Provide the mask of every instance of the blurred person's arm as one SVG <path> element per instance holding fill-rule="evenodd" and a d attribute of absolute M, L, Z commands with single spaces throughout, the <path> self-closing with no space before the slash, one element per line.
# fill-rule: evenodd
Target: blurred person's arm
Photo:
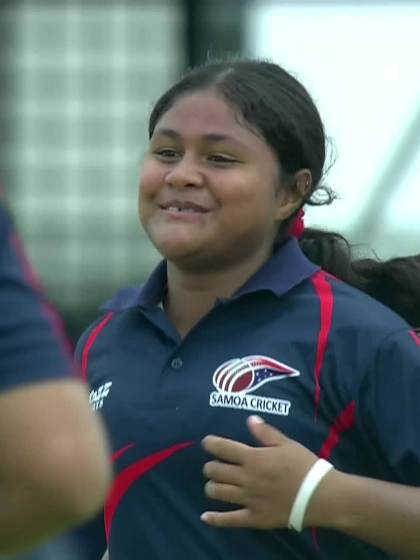
<path fill-rule="evenodd" d="M 59 330 L 58 321 L 38 289 L 7 214 L 0 205 L 0 477 L 0 553 L 7 553 L 31 547 L 44 540 L 83 522 L 93 516 L 102 506 L 110 479 L 110 469 L 106 439 L 99 418 L 90 410 L 86 388 L 73 373 L 73 366 Z"/>
<path fill-rule="evenodd" d="M 31 547 L 41 541 L 81 523 L 93 516 L 102 507 L 109 481 L 108 457 L 101 425 L 89 408 L 85 389 L 80 382 L 72 380 L 37 382 L 0 395 L 0 451 L 2 459 L 0 463 L 0 550 L 4 553 Z"/>
<path fill-rule="evenodd" d="M 104 555 L 103 554 L 102 560 L 109 560 L 109 556 L 108 551 L 107 549 Z"/>

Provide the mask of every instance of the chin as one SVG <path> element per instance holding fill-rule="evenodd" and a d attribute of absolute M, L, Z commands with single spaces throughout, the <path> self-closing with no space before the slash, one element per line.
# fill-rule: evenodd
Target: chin
<path fill-rule="evenodd" d="M 172 261 L 182 260 L 191 256 L 197 253 L 197 249 L 190 241 L 186 242 L 177 241 L 173 239 L 168 239 L 164 241 L 162 240 L 154 240 L 153 243 L 158 252 L 166 259 Z"/>

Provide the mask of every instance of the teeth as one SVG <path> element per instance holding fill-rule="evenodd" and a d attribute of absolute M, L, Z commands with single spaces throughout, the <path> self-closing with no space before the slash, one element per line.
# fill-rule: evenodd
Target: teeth
<path fill-rule="evenodd" d="M 184 208 L 184 209 L 177 207 L 171 206 L 167 208 L 167 211 L 176 212 L 188 212 L 193 213 L 197 211 L 191 208 Z"/>

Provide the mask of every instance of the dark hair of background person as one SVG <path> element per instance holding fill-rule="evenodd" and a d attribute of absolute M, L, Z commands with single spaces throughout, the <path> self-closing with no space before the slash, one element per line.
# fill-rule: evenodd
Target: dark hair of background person
<path fill-rule="evenodd" d="M 279 161 L 280 177 L 285 188 L 296 189 L 294 174 L 305 167 L 311 171 L 312 179 L 311 189 L 300 205 L 318 206 L 331 203 L 336 197 L 334 191 L 322 182 L 325 173 L 326 137 L 321 117 L 310 95 L 300 82 L 279 65 L 266 60 L 231 59 L 211 62 L 193 69 L 159 98 L 151 113 L 149 121 L 149 137 L 151 137 L 158 121 L 173 105 L 180 96 L 204 90 L 213 90 L 225 100 L 237 113 L 238 118 L 243 124 L 262 136 L 275 153 Z M 399 314 L 412 326 L 420 326 L 420 256 L 394 259 L 384 262 L 372 258 L 353 260 L 351 246 L 341 234 L 310 228 L 306 228 L 300 241 L 301 248 L 308 258 L 336 277 L 367 293 Z M 274 245 L 280 245 L 285 239 L 287 232 L 299 209 L 295 214 L 281 224 Z"/>
<path fill-rule="evenodd" d="M 416 255 L 393 258 L 383 261 L 375 257 L 353 259 L 353 253 L 358 247 L 352 247 L 342 235 L 334 232 L 328 232 L 311 228 L 305 228 L 303 237 L 299 240 L 301 247 L 306 256 L 325 270 L 371 296 L 385 305 L 401 316 L 414 328 L 420 329 L 420 254 Z"/>

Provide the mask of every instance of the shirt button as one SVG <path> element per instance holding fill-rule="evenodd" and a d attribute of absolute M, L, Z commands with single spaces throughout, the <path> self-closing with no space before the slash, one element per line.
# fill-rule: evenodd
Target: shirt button
<path fill-rule="evenodd" d="M 182 359 L 178 358 L 174 358 L 171 363 L 171 367 L 174 369 L 178 369 L 182 368 L 183 364 L 183 363 Z"/>

